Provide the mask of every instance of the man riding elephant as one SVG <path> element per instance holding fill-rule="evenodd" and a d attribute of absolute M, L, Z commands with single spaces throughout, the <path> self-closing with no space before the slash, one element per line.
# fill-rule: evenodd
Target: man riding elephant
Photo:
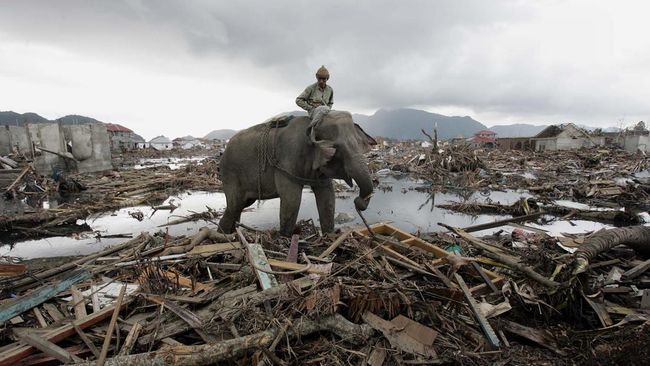
<path fill-rule="evenodd" d="M 309 113 L 310 116 L 313 120 L 313 113 L 318 106 L 326 106 L 331 109 L 333 102 L 333 89 L 327 83 L 330 76 L 329 71 L 323 66 L 321 66 L 316 73 L 317 82 L 308 86 L 296 99 L 296 104 Z"/>
<path fill-rule="evenodd" d="M 315 136 L 316 127 L 330 111 L 333 104 L 333 90 L 327 83 L 330 75 L 328 70 L 323 65 L 317 70 L 316 75 L 317 82 L 308 86 L 296 99 L 296 104 L 300 107 L 307 111 L 311 120 L 310 126 L 311 130 L 310 138 L 313 143 L 317 143 Z"/>

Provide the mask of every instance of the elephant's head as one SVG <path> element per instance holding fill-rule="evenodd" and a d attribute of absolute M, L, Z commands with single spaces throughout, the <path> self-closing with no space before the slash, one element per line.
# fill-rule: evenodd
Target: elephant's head
<path fill-rule="evenodd" d="M 368 167 L 363 154 L 369 150 L 372 145 L 377 145 L 376 141 L 362 130 L 360 126 L 354 123 L 350 113 L 342 111 L 331 111 L 315 128 L 315 157 L 312 168 L 321 172 L 328 177 L 345 180 L 348 185 L 352 186 L 353 179 L 360 188 L 360 194 L 355 200 L 355 206 L 360 210 L 365 210 L 373 190 L 372 181 Z M 311 131 L 307 131 L 307 136 L 311 135 Z"/>

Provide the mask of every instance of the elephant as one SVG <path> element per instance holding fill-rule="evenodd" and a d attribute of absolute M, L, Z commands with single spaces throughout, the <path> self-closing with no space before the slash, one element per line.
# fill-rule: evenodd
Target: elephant
<path fill-rule="evenodd" d="M 334 231 L 335 196 L 332 179 L 342 179 L 352 188 L 354 180 L 359 187 L 360 195 L 353 200 L 358 211 L 366 209 L 373 191 L 373 184 L 368 166 L 363 155 L 377 142 L 354 123 L 351 114 L 345 111 L 330 111 L 314 128 L 310 124 L 310 118 L 306 116 L 288 117 L 281 121 L 277 119 L 250 127 L 237 133 L 230 139 L 222 156 L 219 168 L 227 207 L 219 223 L 220 229 L 227 233 L 233 232 L 243 209 L 251 205 L 257 200 L 280 198 L 280 234 L 287 237 L 293 233 L 299 210 L 304 186 L 310 186 L 315 196 L 322 233 L 328 233 Z"/>

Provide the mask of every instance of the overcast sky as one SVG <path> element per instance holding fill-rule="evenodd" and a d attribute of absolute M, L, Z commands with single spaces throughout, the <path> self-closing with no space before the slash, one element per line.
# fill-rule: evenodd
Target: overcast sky
<path fill-rule="evenodd" d="M 571 122 L 596 126 L 612 126 L 650 119 L 650 1 L 485 1 L 168 1 L 164 0 L 58 1 L 3 0 L 0 4 L 0 110 L 31 111 L 52 119 L 67 114 L 80 114 L 128 126 L 148 139 L 162 133 L 172 138 L 189 134 L 201 136 L 214 129 L 247 127 L 281 112 L 295 110 L 294 98 L 313 80 L 316 69 L 324 63 L 331 71 L 330 85 L 335 89 L 335 109 L 370 114 L 380 108 L 413 107 L 450 115 L 469 115 L 489 126 L 516 122 L 539 124 Z"/>

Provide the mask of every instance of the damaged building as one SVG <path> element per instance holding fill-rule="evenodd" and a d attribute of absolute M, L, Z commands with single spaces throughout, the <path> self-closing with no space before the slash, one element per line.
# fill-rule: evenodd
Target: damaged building
<path fill-rule="evenodd" d="M 84 124 L 63 124 L 57 123 L 32 123 L 19 126 L 0 126 L 0 155 L 18 154 L 33 162 L 34 169 L 42 174 L 50 174 L 55 171 L 93 172 L 112 169 L 111 160 L 110 139 L 105 125 L 100 123 Z"/>

